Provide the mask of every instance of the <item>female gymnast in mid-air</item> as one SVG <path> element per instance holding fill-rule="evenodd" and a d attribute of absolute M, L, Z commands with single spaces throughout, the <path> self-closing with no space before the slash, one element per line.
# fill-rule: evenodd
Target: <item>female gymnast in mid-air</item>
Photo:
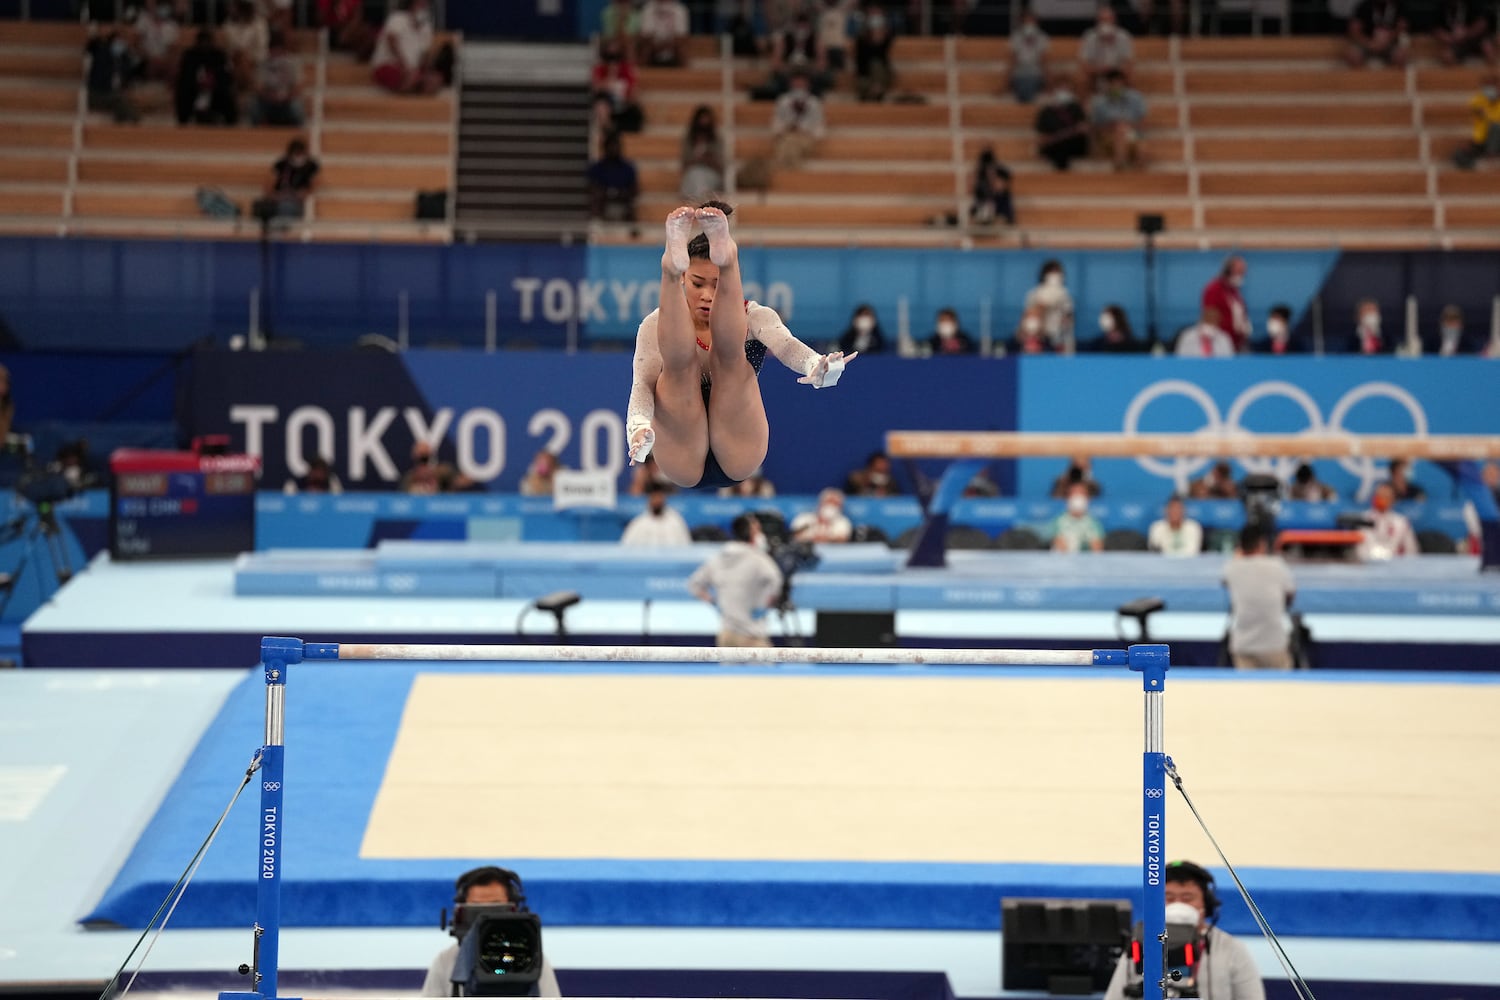
<path fill-rule="evenodd" d="M 774 310 L 743 298 L 737 246 L 728 229 L 729 206 L 712 200 L 701 207 L 676 208 L 667 218 L 659 308 L 644 318 L 638 330 L 626 427 L 632 465 L 654 454 L 660 472 L 679 487 L 725 487 L 752 476 L 767 454 L 769 430 L 757 378 L 768 349 L 787 367 L 802 375 L 797 381 L 819 388 L 833 386 L 854 354 L 819 355 L 792 335 Z M 703 233 L 689 240 L 695 222 Z"/>

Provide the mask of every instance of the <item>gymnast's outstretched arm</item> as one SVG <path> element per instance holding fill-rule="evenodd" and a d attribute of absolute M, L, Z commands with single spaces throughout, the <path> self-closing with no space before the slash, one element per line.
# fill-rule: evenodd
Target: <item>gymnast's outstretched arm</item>
<path fill-rule="evenodd" d="M 655 414 L 655 387 L 662 370 L 662 359 L 657 341 L 657 313 L 654 311 L 643 319 L 638 330 L 633 363 L 633 380 L 626 413 L 627 446 L 633 464 L 644 461 L 654 442 L 653 422 Z"/>
<path fill-rule="evenodd" d="M 749 335 L 761 341 L 782 364 L 802 376 L 798 381 L 819 388 L 830 387 L 836 383 L 845 365 L 857 357 L 857 352 L 846 356 L 840 352 L 822 356 L 793 335 L 772 308 L 753 303 L 747 314 Z"/>

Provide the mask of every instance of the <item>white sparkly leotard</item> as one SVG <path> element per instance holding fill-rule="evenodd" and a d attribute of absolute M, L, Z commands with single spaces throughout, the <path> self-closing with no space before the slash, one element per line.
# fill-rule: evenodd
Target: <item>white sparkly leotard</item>
<path fill-rule="evenodd" d="M 775 310 L 754 302 L 746 302 L 747 322 L 746 353 L 758 375 L 761 361 L 768 350 L 785 366 L 805 378 L 813 374 L 822 356 L 799 340 L 788 330 Z M 633 382 L 626 413 L 626 430 L 627 446 L 639 430 L 650 426 L 654 418 L 655 387 L 663 366 L 657 336 L 658 309 L 645 317 L 638 328 L 633 367 Z"/>

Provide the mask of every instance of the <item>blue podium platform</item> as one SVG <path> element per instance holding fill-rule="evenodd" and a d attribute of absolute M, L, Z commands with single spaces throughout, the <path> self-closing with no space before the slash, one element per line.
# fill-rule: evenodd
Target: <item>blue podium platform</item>
<path fill-rule="evenodd" d="M 685 597 L 685 579 L 719 547 L 713 543 L 664 548 L 628 548 L 609 543 L 389 542 L 371 551 L 279 550 L 243 556 L 235 567 L 235 593 L 240 596 L 384 595 L 413 597 L 533 598 L 556 590 L 572 590 L 589 599 L 636 601 Z M 1221 579 L 1226 557 L 1215 554 L 1176 560 L 1145 553 L 1108 553 L 1071 556 L 1033 552 L 953 552 L 946 568 L 913 570 L 901 566 L 903 553 L 873 544 L 819 547 L 819 565 L 794 575 L 793 599 L 801 608 L 824 611 L 963 610 L 1111 611 L 1126 602 L 1145 596 L 1162 597 L 1172 610 L 1218 612 L 1228 610 Z M 1500 610 L 1500 575 L 1480 573 L 1472 557 L 1442 556 L 1413 558 L 1378 564 L 1301 564 L 1293 567 L 1298 586 L 1297 609 L 1311 613 L 1390 615 L 1492 615 Z"/>

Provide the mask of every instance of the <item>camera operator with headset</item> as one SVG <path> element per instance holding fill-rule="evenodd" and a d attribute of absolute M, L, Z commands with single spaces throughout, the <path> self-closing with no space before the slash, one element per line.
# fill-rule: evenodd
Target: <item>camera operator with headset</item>
<path fill-rule="evenodd" d="M 508 905 L 515 913 L 528 913 L 523 884 L 515 872 L 496 866 L 484 866 L 465 872 L 455 881 L 453 922 L 449 930 L 457 942 L 462 942 L 472 923 L 466 912 L 466 907 L 491 907 Z M 460 972 L 454 968 L 460 956 L 461 943 L 456 943 L 438 953 L 427 972 L 421 992 L 422 997 L 446 997 L 460 995 L 454 975 Z M 538 982 L 529 995 L 541 997 L 561 997 L 555 970 L 543 955 Z"/>
<path fill-rule="evenodd" d="M 1166 997 L 1198 997 L 1207 1000 L 1265 1000 L 1264 985 L 1253 957 L 1243 942 L 1217 927 L 1221 906 L 1213 877 L 1206 869 L 1187 860 L 1168 863 L 1164 878 L 1168 930 L 1168 952 L 1165 970 L 1181 972 L 1181 978 L 1167 983 Z M 1144 996 L 1142 973 L 1142 942 L 1137 938 L 1122 956 L 1104 996 L 1107 1000 Z M 1173 944 L 1172 926 L 1186 923 L 1191 929 L 1188 942 Z"/>

